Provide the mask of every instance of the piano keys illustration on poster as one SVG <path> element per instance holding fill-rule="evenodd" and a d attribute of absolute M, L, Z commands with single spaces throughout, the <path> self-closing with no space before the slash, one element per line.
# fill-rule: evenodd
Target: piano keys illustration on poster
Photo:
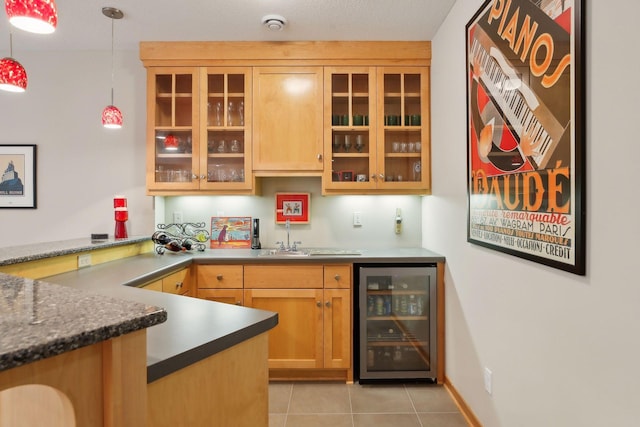
<path fill-rule="evenodd" d="M 517 255 L 527 254 L 563 263 L 574 264 L 574 189 L 573 116 L 574 98 L 571 92 L 573 58 L 572 47 L 572 0 L 494 0 L 486 3 L 467 26 L 468 113 L 469 195 L 469 240 L 488 246 L 497 246 Z"/>

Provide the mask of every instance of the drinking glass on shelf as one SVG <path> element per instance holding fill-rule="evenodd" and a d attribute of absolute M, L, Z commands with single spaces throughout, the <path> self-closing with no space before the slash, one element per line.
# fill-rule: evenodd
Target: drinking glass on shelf
<path fill-rule="evenodd" d="M 228 116 L 227 118 L 228 122 L 228 126 L 233 126 L 233 115 L 235 111 L 235 105 L 233 101 L 229 101 L 228 104 Z"/>
<path fill-rule="evenodd" d="M 333 151 L 336 152 L 338 152 L 342 144 L 341 141 L 341 136 L 339 135 L 334 135 L 333 147 Z"/>
<path fill-rule="evenodd" d="M 356 135 L 355 146 L 355 147 L 358 152 L 362 152 L 363 148 L 364 148 L 363 135 Z"/>
<path fill-rule="evenodd" d="M 238 107 L 239 120 L 239 124 L 240 126 L 244 126 L 244 102 L 242 101 L 240 101 Z"/>
<path fill-rule="evenodd" d="M 222 126 L 223 121 L 222 102 L 218 101 L 215 105 L 215 126 Z"/>
<path fill-rule="evenodd" d="M 217 151 L 220 153 L 224 153 L 226 150 L 226 145 L 224 140 L 220 140 L 222 141 L 219 141 Z"/>
<path fill-rule="evenodd" d="M 351 139 L 351 135 L 345 135 L 344 148 L 345 146 L 345 152 L 348 152 L 350 149 L 352 145 Z"/>
<path fill-rule="evenodd" d="M 230 151 L 233 153 L 239 153 L 240 151 L 240 145 L 238 141 L 238 140 L 233 139 L 230 146 Z"/>

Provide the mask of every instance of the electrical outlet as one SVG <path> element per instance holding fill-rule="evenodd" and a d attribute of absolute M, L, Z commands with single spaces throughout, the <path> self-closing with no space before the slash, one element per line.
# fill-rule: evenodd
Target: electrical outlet
<path fill-rule="evenodd" d="M 78 268 L 82 268 L 91 266 L 92 265 L 91 258 L 91 254 L 85 254 L 81 255 L 78 255 Z"/>
<path fill-rule="evenodd" d="M 487 393 L 491 395 L 492 393 L 492 372 L 489 368 L 485 367 L 484 370 L 484 386 Z"/>
<path fill-rule="evenodd" d="M 173 223 L 175 224 L 179 224 L 183 223 L 183 215 L 181 211 L 177 211 L 173 212 Z"/>
<path fill-rule="evenodd" d="M 362 226 L 362 216 L 361 212 L 357 211 L 356 211 L 354 212 L 353 213 L 353 226 Z"/>

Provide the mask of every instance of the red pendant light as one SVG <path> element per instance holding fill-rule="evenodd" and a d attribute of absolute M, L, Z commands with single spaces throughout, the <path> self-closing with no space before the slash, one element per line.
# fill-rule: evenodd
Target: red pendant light
<path fill-rule="evenodd" d="M 121 128 L 123 123 L 123 117 L 121 111 L 117 107 L 113 105 L 109 105 L 103 110 L 102 115 L 102 123 L 105 128 L 110 128 L 114 129 Z"/>
<path fill-rule="evenodd" d="M 114 104 L 113 98 L 114 90 L 113 88 L 114 84 L 114 67 L 113 63 L 114 51 L 114 19 L 121 19 L 124 15 L 121 10 L 111 7 L 102 7 L 102 14 L 111 19 L 112 28 L 111 35 L 111 48 L 112 70 L 111 100 L 111 104 L 104 109 L 102 113 L 102 123 L 105 128 L 117 129 L 122 127 L 123 121 L 123 116 L 121 112 Z"/>
<path fill-rule="evenodd" d="M 57 24 L 57 8 L 54 0 L 5 0 L 5 7 L 7 15 L 11 24 L 18 28 L 29 32 L 41 34 L 49 34 L 55 31 Z"/>
<path fill-rule="evenodd" d="M 0 90 L 12 92 L 24 92 L 27 87 L 27 76 L 26 71 L 20 63 L 11 57 L 13 55 L 12 50 L 12 35 L 10 32 L 10 57 L 6 57 L 0 60 Z"/>

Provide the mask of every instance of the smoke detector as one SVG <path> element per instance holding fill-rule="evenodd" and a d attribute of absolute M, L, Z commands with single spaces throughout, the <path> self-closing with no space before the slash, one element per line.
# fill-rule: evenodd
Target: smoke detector
<path fill-rule="evenodd" d="M 262 19 L 262 24 L 270 30 L 273 31 L 280 31 L 286 26 L 287 22 L 286 18 L 280 15 L 271 14 L 265 15 Z"/>

